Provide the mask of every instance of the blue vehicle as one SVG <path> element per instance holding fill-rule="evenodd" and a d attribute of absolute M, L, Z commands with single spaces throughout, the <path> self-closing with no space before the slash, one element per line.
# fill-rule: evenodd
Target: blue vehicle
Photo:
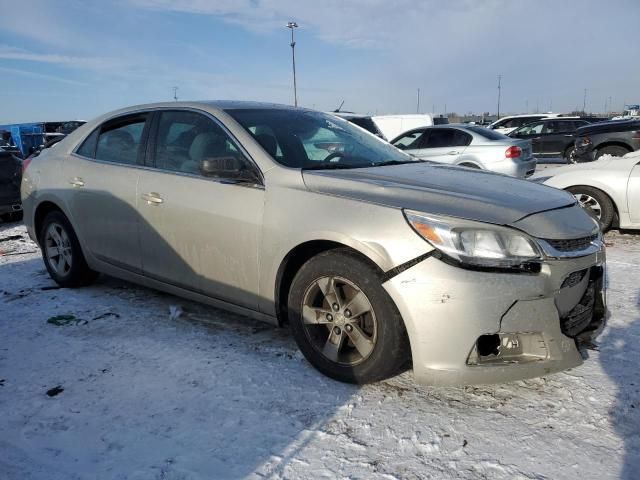
<path fill-rule="evenodd" d="M 67 135 L 84 123 L 84 121 L 69 121 L 65 122 L 42 122 L 0 125 L 0 133 L 2 136 L 2 141 L 0 147 L 10 150 L 16 150 L 20 152 L 20 156 L 24 158 L 39 150 L 49 141 L 55 137 Z"/>

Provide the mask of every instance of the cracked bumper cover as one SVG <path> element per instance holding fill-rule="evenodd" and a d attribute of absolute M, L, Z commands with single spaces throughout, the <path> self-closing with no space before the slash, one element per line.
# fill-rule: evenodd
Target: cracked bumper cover
<path fill-rule="evenodd" d="M 578 366 L 583 360 L 582 346 L 587 345 L 600 332 L 605 320 L 603 277 L 605 253 L 601 251 L 585 257 L 545 261 L 539 274 L 496 273 L 468 270 L 447 264 L 432 256 L 385 282 L 383 286 L 393 299 L 404 320 L 410 340 L 416 382 L 428 385 L 461 385 L 502 382 L 540 376 Z M 508 334 L 522 334 L 520 348 L 535 350 L 535 355 L 525 355 L 520 362 L 507 355 L 504 361 L 497 357 L 484 363 L 473 360 L 476 343 L 481 335 L 499 334 L 503 338 L 516 338 Z M 566 325 L 574 326 L 576 311 L 580 315 L 581 329 L 575 336 L 575 329 L 569 333 Z M 567 282 L 571 275 L 582 270 L 586 272 L 580 281 Z M 596 300 L 587 303 L 588 292 L 592 292 Z M 583 304 L 587 305 L 591 313 L 585 318 Z"/>

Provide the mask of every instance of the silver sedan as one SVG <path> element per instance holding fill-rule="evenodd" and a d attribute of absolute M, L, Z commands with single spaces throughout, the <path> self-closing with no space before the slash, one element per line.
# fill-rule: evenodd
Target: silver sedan
<path fill-rule="evenodd" d="M 493 130 L 477 126 L 457 125 L 441 125 L 443 126 L 423 127 L 409 131 L 393 139 L 390 143 L 413 156 L 421 159 L 473 168 L 489 170 L 520 178 L 528 177 L 535 172 L 537 162 L 532 153 L 531 140 L 514 139 Z"/>
<path fill-rule="evenodd" d="M 279 325 L 289 324 L 302 353 L 318 370 L 338 380 L 359 383 L 384 379 L 412 365 L 417 381 L 427 384 L 489 383 L 542 375 L 580 365 L 583 360 L 580 351 L 604 320 L 603 276 L 605 255 L 597 225 L 567 192 L 501 175 L 419 161 L 345 120 L 303 108 L 243 102 L 172 102 L 127 108 L 96 118 L 24 165 L 22 188 L 25 226 L 40 246 L 49 275 L 62 287 L 78 287 L 94 281 L 100 272 Z"/>

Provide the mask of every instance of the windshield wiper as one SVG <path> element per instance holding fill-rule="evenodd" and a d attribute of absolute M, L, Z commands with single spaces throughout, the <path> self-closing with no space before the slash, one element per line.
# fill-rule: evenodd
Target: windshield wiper
<path fill-rule="evenodd" d="M 373 164 L 371 165 L 376 167 L 383 166 L 397 165 L 413 163 L 425 163 L 425 160 L 418 159 L 414 159 L 412 160 L 391 160 Z"/>
<path fill-rule="evenodd" d="M 363 168 L 369 165 L 352 165 L 337 163 L 320 163 L 322 164 L 307 167 L 303 167 L 302 170 L 321 170 L 342 169 Z"/>

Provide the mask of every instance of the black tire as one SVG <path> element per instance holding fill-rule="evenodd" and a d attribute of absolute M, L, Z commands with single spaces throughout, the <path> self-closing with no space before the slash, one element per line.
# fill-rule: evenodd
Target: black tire
<path fill-rule="evenodd" d="M 374 382 L 388 378 L 400 372 L 403 367 L 407 366 L 410 359 L 410 349 L 408 337 L 402 319 L 393 302 L 382 286 L 382 280 L 378 272 L 355 252 L 347 249 L 335 249 L 320 254 L 307 261 L 300 269 L 293 280 L 288 298 L 288 319 L 295 339 L 301 351 L 308 361 L 318 370 L 331 378 L 344 382 L 359 384 Z M 305 296 L 320 277 L 340 277 L 349 281 L 365 294 L 374 313 L 377 334 L 373 347 L 368 356 L 355 365 L 347 365 L 328 359 L 313 341 L 302 317 L 302 308 Z M 350 348 L 350 339 L 345 335 L 345 348 Z M 314 325 L 315 328 L 323 328 L 327 325 Z M 348 327 L 343 326 L 346 335 Z M 328 326 L 329 331 L 336 327 Z"/>
<path fill-rule="evenodd" d="M 609 146 L 597 150 L 595 157 L 596 161 L 599 158 L 604 155 L 609 155 L 619 157 L 621 157 L 630 152 L 630 150 L 624 147 L 620 146 L 613 145 Z"/>
<path fill-rule="evenodd" d="M 580 196 L 585 196 L 590 197 L 596 201 L 600 208 L 600 215 L 586 205 L 581 204 L 589 214 L 593 216 L 600 223 L 602 232 L 605 232 L 610 229 L 615 215 L 615 208 L 612 201 L 608 195 L 602 191 L 596 188 L 587 186 L 573 186 L 566 189 L 575 196 L 580 201 Z"/>
<path fill-rule="evenodd" d="M 575 158 L 575 149 L 573 145 L 570 145 L 565 151 L 563 155 L 564 161 L 568 164 L 574 164 L 578 162 Z"/>
<path fill-rule="evenodd" d="M 62 287 L 69 288 L 79 287 L 87 285 L 94 281 L 99 274 L 89 268 L 74 230 L 66 216 L 61 211 L 54 211 L 47 214 L 44 220 L 38 237 L 45 265 L 52 279 Z M 62 272 L 57 272 L 47 254 L 47 245 L 48 241 L 46 237 L 48 229 L 53 225 L 59 226 L 64 232 L 69 240 L 67 246 L 71 259 L 71 264 L 69 270 Z"/>

